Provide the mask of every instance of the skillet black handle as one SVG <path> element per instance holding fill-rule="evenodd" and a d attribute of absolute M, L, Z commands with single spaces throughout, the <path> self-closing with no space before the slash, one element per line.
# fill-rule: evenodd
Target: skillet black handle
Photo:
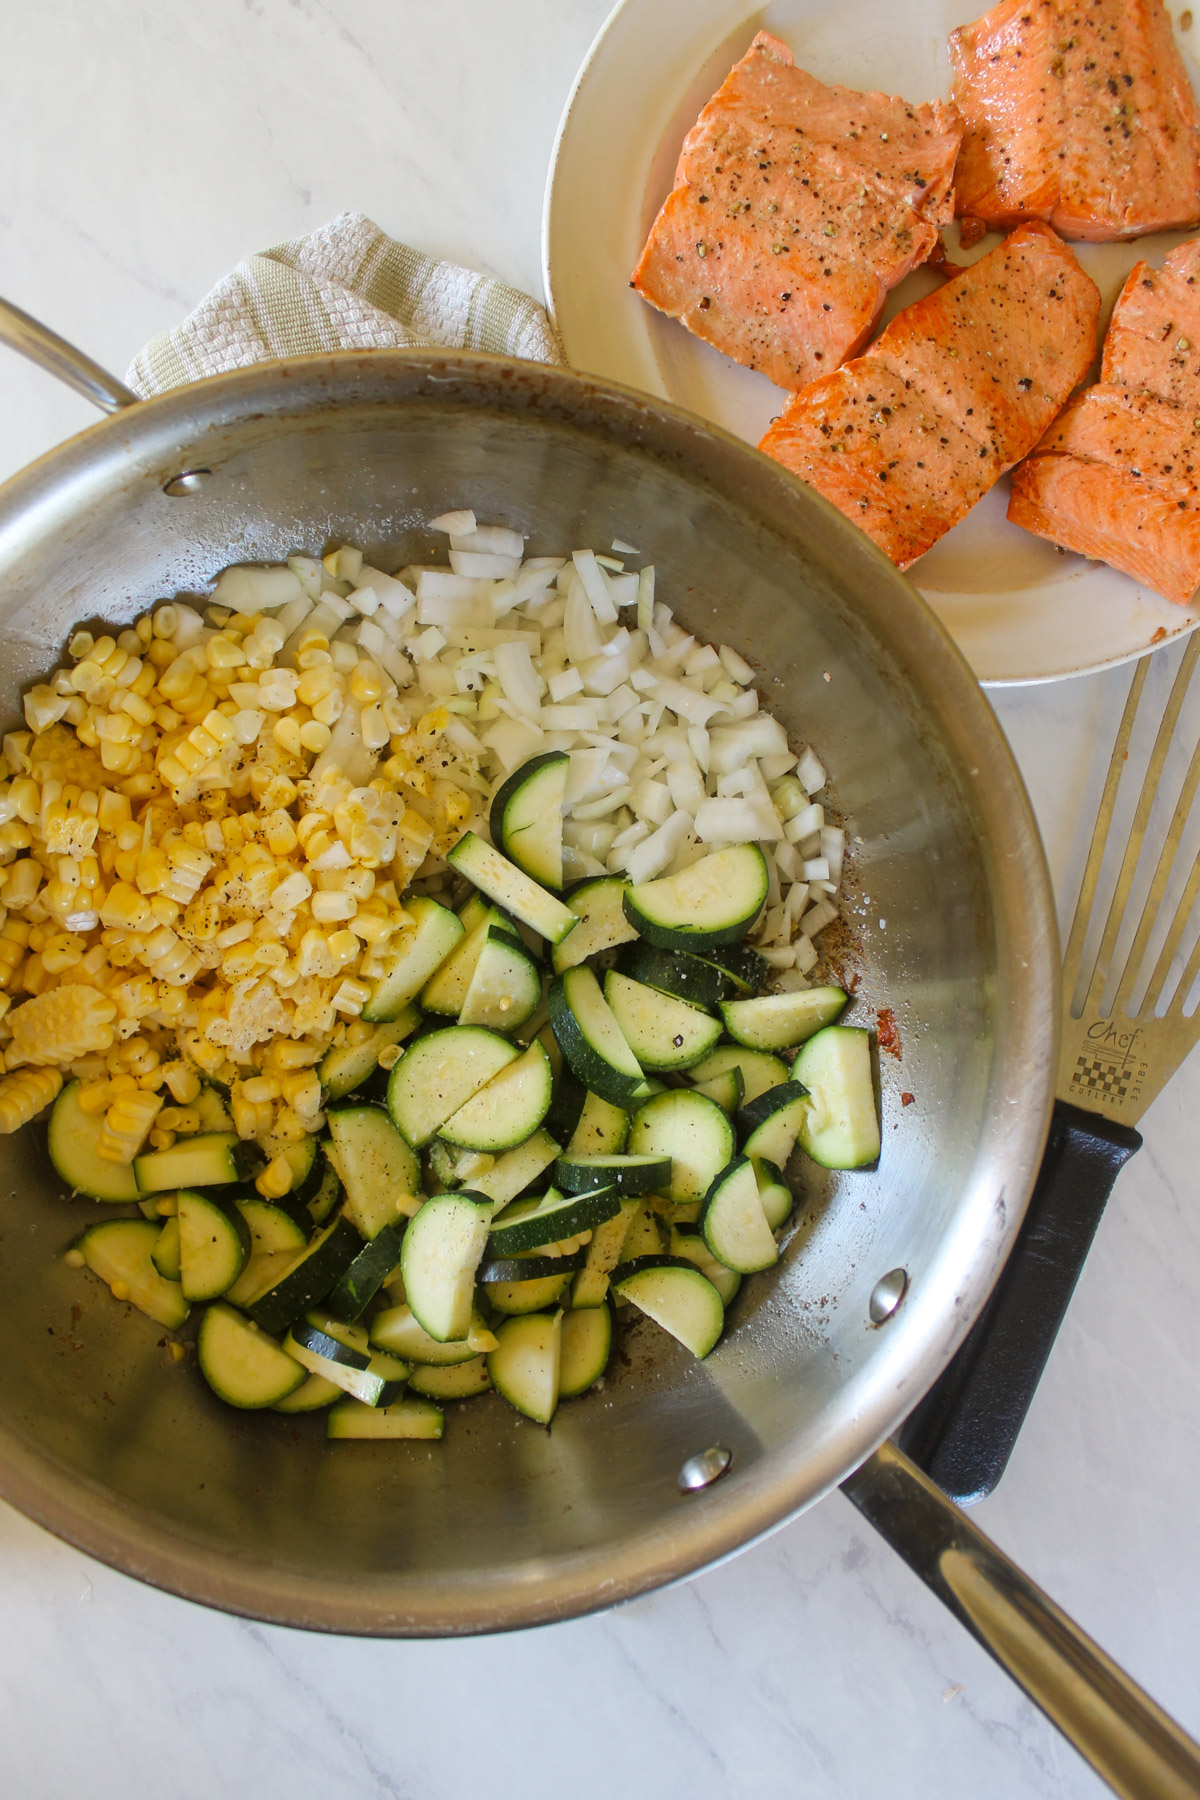
<path fill-rule="evenodd" d="M 959 1505 L 971 1505 L 993 1491 L 1004 1471 L 1056 1337 L 1106 1203 L 1120 1169 L 1143 1142 L 1139 1133 L 1062 1101 L 1056 1101 L 1040 1174 L 1022 1228 L 990 1299 L 952 1363 L 903 1426 L 897 1440 L 905 1453 Z"/>

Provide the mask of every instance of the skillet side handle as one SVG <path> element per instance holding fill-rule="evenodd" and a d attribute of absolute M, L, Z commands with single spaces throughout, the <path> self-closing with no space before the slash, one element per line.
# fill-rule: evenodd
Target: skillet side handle
<path fill-rule="evenodd" d="M 1196 1800 L 1200 1795 L 1200 1747 L 894 1445 L 887 1442 L 841 1487 L 844 1493 L 906 1563 L 987 1650 L 1117 1794 L 1129 1800 Z"/>
<path fill-rule="evenodd" d="M 114 413 L 128 406 L 137 404 L 138 397 L 122 383 L 65 340 L 18 308 L 0 298 L 0 342 L 16 350 L 107 413 Z"/>
<path fill-rule="evenodd" d="M 952 1362 L 900 1430 L 897 1441 L 908 1456 L 958 1505 L 971 1505 L 994 1490 L 1005 1469 L 1046 1364 L 1107 1201 L 1120 1170 L 1142 1144 L 1139 1133 L 1059 1100 L 1055 1105 L 1042 1167 L 1020 1233 L 990 1298 Z"/>

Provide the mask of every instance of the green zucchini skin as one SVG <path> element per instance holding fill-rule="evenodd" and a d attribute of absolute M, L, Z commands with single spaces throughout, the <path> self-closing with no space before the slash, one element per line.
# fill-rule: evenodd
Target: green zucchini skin
<path fill-rule="evenodd" d="M 594 973 L 585 965 L 579 965 L 553 980 L 546 1000 L 555 1037 L 573 1074 L 589 1089 L 615 1106 L 624 1107 L 645 1093 L 644 1074 L 611 1013 Z"/>
<path fill-rule="evenodd" d="M 611 1154 L 607 1155 L 570 1155 L 559 1157 L 555 1165 L 555 1178 L 560 1188 L 569 1193 L 585 1194 L 596 1188 L 611 1187 L 620 1199 L 651 1193 L 669 1185 L 671 1178 L 671 1159 L 667 1156 Z"/>
<path fill-rule="evenodd" d="M 558 1257 L 529 1255 L 521 1257 L 497 1257 L 484 1261 L 478 1273 L 479 1281 L 486 1283 L 506 1283 L 547 1280 L 562 1275 L 573 1275 L 585 1266 L 586 1253 L 582 1250 Z"/>
<path fill-rule="evenodd" d="M 762 1156 L 781 1167 L 786 1165 L 800 1133 L 802 1122 L 810 1098 L 809 1090 L 801 1083 L 790 1079 L 760 1095 L 737 1113 L 735 1123 L 742 1138 L 743 1153 L 751 1157 Z"/>
<path fill-rule="evenodd" d="M 361 1250 L 363 1240 L 352 1224 L 341 1214 L 315 1238 L 304 1257 L 290 1268 L 277 1283 L 248 1308 L 251 1318 L 265 1331 L 276 1333 L 286 1330 L 296 1318 L 328 1295 Z"/>
<path fill-rule="evenodd" d="M 614 1186 L 596 1182 L 591 1189 L 565 1194 L 551 1189 L 536 1202 L 518 1201 L 493 1220 L 487 1243 L 487 1255 L 506 1256 L 539 1249 L 594 1229 L 619 1212 L 621 1197 Z"/>
<path fill-rule="evenodd" d="M 380 1232 L 362 1248 L 323 1302 L 332 1314 L 348 1322 L 357 1321 L 400 1262 L 402 1240 L 405 1221 L 398 1221 L 384 1226 Z"/>
<path fill-rule="evenodd" d="M 765 905 L 769 883 L 766 860 L 757 844 L 741 844 L 711 853 L 677 873 L 631 887 L 624 898 L 625 913 L 641 937 L 662 949 L 701 951 L 743 939 Z"/>
<path fill-rule="evenodd" d="M 489 826 L 493 842 L 521 871 L 554 893 L 560 892 L 563 885 L 562 829 L 563 803 L 570 761 L 565 751 L 549 751 L 534 757 L 517 768 L 499 788 L 490 807 Z"/>
<path fill-rule="evenodd" d="M 626 947 L 618 960 L 617 968 L 632 979 L 704 1010 L 715 1008 L 720 1002 L 742 994 L 744 990 L 731 973 L 716 963 L 686 951 L 668 951 L 640 940 Z"/>

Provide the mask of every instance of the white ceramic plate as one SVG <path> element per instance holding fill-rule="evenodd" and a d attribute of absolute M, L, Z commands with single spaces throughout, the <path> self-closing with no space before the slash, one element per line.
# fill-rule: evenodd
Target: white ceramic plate
<path fill-rule="evenodd" d="M 592 47 L 564 112 L 549 176 L 543 226 L 545 277 L 551 307 L 570 364 L 672 400 L 755 443 L 782 406 L 783 393 L 766 379 L 735 364 L 641 301 L 627 283 L 657 209 L 670 189 L 681 140 L 700 109 L 760 28 L 787 42 L 796 60 L 824 80 L 928 101 L 949 93 L 948 32 L 985 8 L 978 0 L 775 0 L 751 13 L 743 0 L 622 0 Z M 913 567 L 912 576 L 986 684 L 1042 682 L 1112 666 L 1200 623 L 1200 604 L 1181 609 L 1104 565 L 1066 554 L 1006 521 L 1007 478 Z M 1140 257 L 1155 263 L 1187 234 L 1162 234 L 1124 245 L 1072 246 L 1104 297 L 1104 319 L 1128 271 Z M 892 293 L 884 319 L 934 287 L 937 279 L 919 270 Z M 1200 32 L 1179 38 L 1193 82 L 1200 76 Z M 992 235 L 973 252 L 960 253 L 954 228 L 946 236 L 954 260 L 971 261 L 1000 241 Z"/>

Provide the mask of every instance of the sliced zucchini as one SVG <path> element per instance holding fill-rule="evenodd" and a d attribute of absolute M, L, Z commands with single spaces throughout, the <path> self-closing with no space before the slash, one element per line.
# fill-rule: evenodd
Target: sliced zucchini
<path fill-rule="evenodd" d="M 725 1002 L 720 1008 L 729 1036 L 747 1047 L 770 1052 L 786 1049 L 803 1043 L 821 1028 L 832 1024 L 846 1006 L 848 997 L 839 987 L 829 986 Z"/>
<path fill-rule="evenodd" d="M 742 1104 L 745 1093 L 745 1081 L 741 1068 L 735 1065 L 727 1071 L 703 1081 L 694 1083 L 695 1091 L 703 1094 L 719 1105 L 726 1114 L 734 1114 Z"/>
<path fill-rule="evenodd" d="M 532 1283 L 551 1279 L 564 1274 L 574 1275 L 584 1268 L 585 1252 L 580 1249 L 564 1255 L 528 1253 L 493 1258 L 487 1254 L 478 1271 L 478 1278 L 485 1286 L 518 1282 Z"/>
<path fill-rule="evenodd" d="M 571 759 L 565 751 L 551 751 L 532 758 L 513 772 L 497 791 L 490 808 L 489 827 L 494 843 L 516 866 L 535 881 L 557 893 L 563 886 L 563 803 Z"/>
<path fill-rule="evenodd" d="M 306 1370 L 273 1339 L 229 1305 L 219 1301 L 205 1309 L 197 1339 L 197 1356 L 200 1370 L 213 1392 L 227 1403 L 241 1409 L 258 1409 L 274 1406 L 301 1387 L 305 1380 Z"/>
<path fill-rule="evenodd" d="M 223 1297 L 229 1303 L 247 1312 L 297 1264 L 300 1254 L 294 1250 L 251 1253 L 240 1276 Z"/>
<path fill-rule="evenodd" d="M 488 1357 L 489 1374 L 496 1390 L 519 1411 L 539 1424 L 549 1424 L 556 1409 L 559 1397 L 562 1312 L 506 1319 L 497 1331 L 498 1344 Z"/>
<path fill-rule="evenodd" d="M 486 904 L 483 914 L 455 946 L 420 992 L 420 1005 L 427 1012 L 457 1017 L 462 1008 L 479 959 L 491 928 L 506 929 L 504 915 Z"/>
<path fill-rule="evenodd" d="M 346 1196 L 346 1212 L 365 1238 L 372 1239 L 386 1226 L 414 1213 L 419 1203 L 420 1169 L 418 1158 L 381 1107 L 345 1105 L 328 1109 L 327 1122 Z"/>
<path fill-rule="evenodd" d="M 539 1129 L 521 1144 L 497 1158 L 490 1168 L 472 1181 L 474 1190 L 493 1200 L 498 1210 L 524 1192 L 555 1160 L 560 1153 L 559 1146 L 545 1129 Z"/>
<path fill-rule="evenodd" d="M 200 1120 L 200 1128 L 203 1133 L 228 1132 L 234 1129 L 232 1117 L 226 1104 L 227 1090 L 220 1090 L 212 1083 L 204 1082 L 195 1100 L 189 1103 L 190 1108 L 196 1111 Z"/>
<path fill-rule="evenodd" d="M 440 1134 L 458 1146 L 479 1151 L 500 1152 L 522 1144 L 541 1124 L 552 1102 L 553 1078 L 549 1059 L 540 1041 L 535 1039 L 521 1055 L 517 1056 L 441 1125 Z"/>
<path fill-rule="evenodd" d="M 795 1203 L 793 1193 L 784 1180 L 781 1169 L 769 1160 L 758 1156 L 751 1156 L 750 1160 L 754 1169 L 759 1191 L 759 1198 L 768 1223 L 773 1232 L 777 1231 L 786 1223 L 794 1208 Z"/>
<path fill-rule="evenodd" d="M 524 1276 L 518 1280 L 494 1281 L 484 1284 L 484 1290 L 493 1309 L 506 1315 L 517 1316 L 540 1312 L 564 1298 L 576 1271 L 574 1260 L 558 1259 L 558 1272 L 550 1275 Z M 510 1260 L 519 1265 L 529 1262 L 535 1267 L 543 1265 L 551 1259 L 531 1255 Z"/>
<path fill-rule="evenodd" d="M 437 1440 L 443 1436 L 444 1417 L 439 1407 L 424 1398 L 404 1398 L 386 1407 L 372 1408 L 346 1396 L 331 1407 L 327 1416 L 327 1436 L 331 1439 L 404 1439 Z"/>
<path fill-rule="evenodd" d="M 684 1088 L 666 1091 L 644 1103 L 633 1116 L 629 1147 L 634 1154 L 658 1156 L 671 1159 L 671 1181 L 663 1191 L 675 1203 L 685 1203 L 703 1198 L 713 1181 L 734 1155 L 734 1133 L 729 1119 L 713 1101 L 691 1089 Z"/>
<path fill-rule="evenodd" d="M 243 1145 L 234 1132 L 205 1134 L 181 1139 L 168 1149 L 145 1153 L 134 1158 L 133 1168 L 139 1190 L 144 1194 L 180 1188 L 196 1188 L 234 1183 L 246 1179 L 250 1172 L 250 1163 Z"/>
<path fill-rule="evenodd" d="M 759 1188 L 754 1169 L 747 1158 L 739 1157 L 717 1176 L 706 1197 L 699 1221 L 706 1242 L 713 1255 L 736 1273 L 749 1274 L 772 1266 L 778 1259 L 779 1251 L 759 1197 Z"/>
<path fill-rule="evenodd" d="M 616 1106 L 623 1106 L 642 1097 L 646 1090 L 643 1072 L 608 1005 L 592 969 L 581 964 L 556 977 L 549 990 L 548 1005 L 555 1036 L 573 1073 L 588 1089 Z"/>
<path fill-rule="evenodd" d="M 719 1339 L 724 1325 L 724 1308 L 717 1289 L 695 1266 L 686 1260 L 663 1257 L 639 1259 L 636 1264 L 619 1267 L 614 1273 L 612 1290 L 625 1300 L 630 1301 L 699 1358 L 707 1356 Z"/>
<path fill-rule="evenodd" d="M 693 1263 L 718 1291 L 724 1307 L 728 1308 L 740 1287 L 742 1278 L 715 1257 L 709 1249 L 701 1231 L 692 1226 L 672 1226 L 670 1237 L 670 1254 Z"/>
<path fill-rule="evenodd" d="M 587 1249 L 584 1267 L 575 1278 L 571 1292 L 572 1309 L 588 1309 L 602 1305 L 607 1297 L 610 1273 L 621 1262 L 623 1244 L 633 1215 L 644 1210 L 637 1201 L 621 1201 L 620 1210 L 613 1218 L 595 1229 Z"/>
<path fill-rule="evenodd" d="M 604 985 L 605 1000 L 641 1068 L 661 1072 L 683 1071 L 698 1062 L 715 1046 L 721 1035 L 721 1021 L 692 1004 L 635 980 L 616 970 L 609 970 Z"/>
<path fill-rule="evenodd" d="M 726 972 L 744 996 L 753 996 L 761 990 L 770 972 L 768 964 L 762 955 L 745 943 L 729 943 L 710 947 L 703 952 L 704 958 Z"/>
<path fill-rule="evenodd" d="M 464 935 L 463 923 L 449 910 L 426 896 L 406 899 L 405 910 L 415 922 L 415 931 L 401 937 L 399 949 L 387 970 L 378 980 L 360 1016 L 369 1023 L 396 1020 L 443 963 Z"/>
<path fill-rule="evenodd" d="M 489 910 L 489 904 L 483 896 L 476 891 L 472 891 L 468 898 L 458 910 L 457 915 L 467 933 L 471 932 Z"/>
<path fill-rule="evenodd" d="M 497 925 L 489 924 L 459 1015 L 459 1024 L 488 1026 L 494 1029 L 511 1031 L 526 1023 L 540 1007 L 542 995 L 542 977 L 540 967 L 519 938 Z"/>
<path fill-rule="evenodd" d="M 441 1343 L 463 1340 L 470 1329 L 476 1270 L 485 1251 L 493 1207 L 491 1201 L 465 1191 L 452 1195 L 440 1195 L 426 1201 L 408 1225 L 402 1245 L 401 1268 L 409 1307 L 425 1331 Z"/>
<path fill-rule="evenodd" d="M 74 1079 L 64 1087 L 52 1107 L 48 1123 L 48 1151 L 55 1170 L 70 1189 L 96 1199 L 118 1203 L 136 1201 L 140 1192 L 133 1165 L 112 1161 L 99 1155 L 97 1145 L 105 1124 L 105 1114 L 87 1115 L 79 1107 L 80 1081 Z"/>
<path fill-rule="evenodd" d="M 159 1274 L 172 1281 L 178 1281 L 180 1277 L 180 1237 L 178 1216 L 172 1216 L 164 1222 L 151 1255 L 152 1262 Z"/>
<path fill-rule="evenodd" d="M 251 1197 L 237 1199 L 234 1203 L 249 1232 L 252 1256 L 286 1251 L 296 1254 L 305 1248 L 308 1238 L 299 1223 L 283 1208 L 263 1199 Z"/>
<path fill-rule="evenodd" d="M 342 1397 L 343 1391 L 339 1386 L 320 1375 L 309 1374 L 299 1387 L 275 1403 L 273 1409 L 282 1413 L 307 1413 L 320 1410 Z"/>
<path fill-rule="evenodd" d="M 533 880 L 515 864 L 469 830 L 447 854 L 447 862 L 496 904 L 506 910 L 552 944 L 560 943 L 579 921 L 577 915 L 556 896 Z"/>
<path fill-rule="evenodd" d="M 780 1057 L 732 1045 L 721 1045 L 689 1072 L 689 1080 L 694 1084 L 706 1083 L 735 1069 L 742 1075 L 744 1091 L 742 1105 L 748 1105 L 764 1092 L 788 1079 L 788 1066 Z"/>
<path fill-rule="evenodd" d="M 481 1337 L 490 1335 L 481 1314 L 474 1310 L 466 1339 L 444 1343 L 432 1338 L 417 1321 L 408 1305 L 393 1306 L 375 1315 L 370 1324 L 370 1341 L 372 1345 L 388 1351 L 414 1364 L 444 1367 L 457 1366 L 471 1359 L 482 1348 Z"/>
<path fill-rule="evenodd" d="M 399 1396 L 410 1372 L 408 1365 L 387 1352 L 353 1349 L 306 1318 L 295 1322 L 284 1342 L 283 1349 L 310 1373 L 322 1376 L 365 1405 L 373 1407 L 387 1406 Z"/>
<path fill-rule="evenodd" d="M 624 1151 L 629 1136 L 630 1120 L 628 1112 L 595 1094 L 585 1091 L 583 1107 L 567 1141 L 567 1151 L 569 1155 L 614 1154 Z"/>
<path fill-rule="evenodd" d="M 780 1168 L 786 1167 L 799 1136 L 805 1115 L 811 1104 L 809 1092 L 801 1083 L 789 1080 L 767 1091 L 738 1112 L 736 1123 L 743 1138 L 742 1153 L 751 1157 L 764 1157 Z"/>
<path fill-rule="evenodd" d="M 587 1096 L 587 1089 L 573 1074 L 563 1059 L 551 1026 L 549 1034 L 558 1058 L 558 1071 L 556 1075 L 554 1096 L 545 1122 L 547 1131 L 562 1144 L 567 1143 L 579 1122 Z"/>
<path fill-rule="evenodd" d="M 743 939 L 753 924 L 766 901 L 769 882 L 766 860 L 757 844 L 746 843 L 713 852 L 673 874 L 631 887 L 624 900 L 626 914 L 641 936 L 654 945 L 671 950 L 697 950 Z"/>
<path fill-rule="evenodd" d="M 569 1155 L 558 1158 L 555 1169 L 555 1180 L 567 1194 L 585 1194 L 591 1190 L 611 1187 L 619 1198 L 635 1197 L 668 1187 L 671 1177 L 671 1164 L 668 1156 L 612 1154 L 608 1155 Z"/>
<path fill-rule="evenodd" d="M 300 1315 L 329 1294 L 362 1247 L 362 1237 L 347 1218 L 339 1214 L 331 1223 L 320 1231 L 300 1257 L 291 1259 L 271 1286 L 246 1307 L 251 1316 L 266 1332 L 283 1331 Z"/>
<path fill-rule="evenodd" d="M 419 1148 L 430 1141 L 462 1106 L 519 1055 L 518 1049 L 493 1032 L 474 1026 L 453 1026 L 418 1038 L 395 1065 L 388 1086 L 388 1110 L 393 1123 L 409 1144 Z"/>
<path fill-rule="evenodd" d="M 611 1354 L 613 1333 L 611 1311 L 605 1304 L 591 1307 L 566 1311 L 563 1315 L 561 1333 L 559 1397 L 570 1398 L 582 1394 L 603 1376 Z"/>
<path fill-rule="evenodd" d="M 616 1188 L 597 1181 L 590 1191 L 562 1193 L 551 1187 L 541 1198 L 515 1201 L 493 1220 L 487 1243 L 487 1256 L 492 1257 L 539 1249 L 594 1229 L 619 1213 L 621 1197 Z"/>
<path fill-rule="evenodd" d="M 361 1043 L 352 1045 L 344 1044 L 330 1048 L 317 1068 L 326 1102 L 336 1101 L 355 1091 L 377 1071 L 379 1054 L 384 1049 L 401 1041 L 415 1031 L 421 1020 L 421 1014 L 415 1006 L 407 1006 L 390 1021 L 378 1024 L 371 1037 Z"/>
<path fill-rule="evenodd" d="M 829 1168 L 856 1168 L 875 1161 L 880 1152 L 880 1133 L 875 1097 L 869 1033 L 861 1028 L 829 1026 L 815 1034 L 802 1047 L 792 1066 L 792 1079 L 807 1087 L 812 1098 L 799 1133 L 800 1148 L 814 1160 Z"/>
<path fill-rule="evenodd" d="M 403 1223 L 397 1221 L 385 1225 L 361 1250 L 326 1298 L 325 1305 L 334 1316 L 348 1322 L 357 1320 L 400 1263 Z"/>
<path fill-rule="evenodd" d="M 618 967 L 626 976 L 706 1011 L 744 991 L 732 975 L 715 963 L 688 952 L 665 950 L 638 939 L 623 952 Z"/>
<path fill-rule="evenodd" d="M 577 883 L 566 897 L 567 904 L 580 921 L 562 942 L 553 947 L 551 957 L 554 974 L 560 974 L 593 956 L 636 939 L 636 931 L 625 915 L 623 902 L 630 883 L 618 877 L 602 876 Z"/>
<path fill-rule="evenodd" d="M 108 1284 L 115 1298 L 131 1303 L 168 1330 L 175 1331 L 185 1322 L 190 1309 L 179 1282 L 163 1277 L 152 1261 L 161 1227 L 144 1219 L 103 1221 L 85 1231 L 73 1247 L 83 1255 L 87 1267 Z"/>
<path fill-rule="evenodd" d="M 180 1249 L 180 1279 L 185 1299 L 193 1303 L 216 1299 L 234 1285 L 244 1268 L 251 1251 L 251 1235 L 237 1207 L 223 1205 L 201 1193 L 184 1189 L 179 1192 L 177 1213 Z"/>
<path fill-rule="evenodd" d="M 487 1356 L 479 1354 L 462 1363 L 451 1367 L 421 1366 L 414 1369 L 409 1382 L 409 1391 L 438 1401 L 459 1400 L 473 1397 L 490 1390 L 492 1385 Z"/>
<path fill-rule="evenodd" d="M 319 1183 L 316 1191 L 308 1203 L 307 1212 L 314 1225 L 321 1225 L 340 1204 L 343 1196 L 343 1188 L 340 1176 L 330 1154 L 332 1146 L 331 1140 L 323 1139 L 320 1146 L 323 1155 Z"/>
<path fill-rule="evenodd" d="M 628 1217 L 627 1228 L 621 1243 L 618 1264 L 636 1260 L 649 1256 L 661 1256 L 666 1248 L 666 1234 L 663 1223 L 657 1211 L 651 1204 L 643 1202 L 635 1206 Z"/>

